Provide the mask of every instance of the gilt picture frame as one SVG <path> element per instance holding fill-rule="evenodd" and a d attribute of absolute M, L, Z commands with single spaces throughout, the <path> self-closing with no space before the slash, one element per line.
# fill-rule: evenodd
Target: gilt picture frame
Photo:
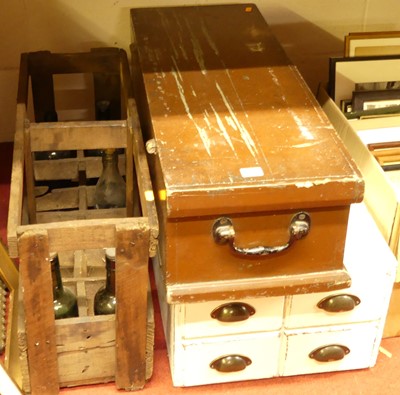
<path fill-rule="evenodd" d="M 400 55 L 400 31 L 380 31 L 378 32 L 361 32 L 349 33 L 344 39 L 344 57 L 367 56 L 377 56 L 396 55 Z"/>

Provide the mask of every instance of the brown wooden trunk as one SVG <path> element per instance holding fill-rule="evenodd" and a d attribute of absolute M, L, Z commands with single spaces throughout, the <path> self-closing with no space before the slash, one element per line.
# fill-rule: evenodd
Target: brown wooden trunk
<path fill-rule="evenodd" d="M 343 251 L 350 203 L 362 200 L 364 186 L 362 178 L 351 158 L 296 68 L 290 62 L 257 9 L 254 5 L 224 5 L 220 6 L 177 7 L 133 9 L 131 13 L 134 38 L 132 53 L 135 87 L 139 95 L 139 112 L 146 137 L 161 225 L 160 251 L 169 302 L 197 300 L 228 296 L 248 295 L 301 293 L 349 286 L 349 278 L 343 265 Z M 217 245 L 212 238 L 213 223 L 220 217 L 229 217 L 234 223 L 236 244 L 241 247 L 280 246 L 288 240 L 288 224 L 292 216 L 304 211 L 311 216 L 311 227 L 308 235 L 295 243 L 283 253 L 249 259 L 232 252 L 228 246 Z"/>

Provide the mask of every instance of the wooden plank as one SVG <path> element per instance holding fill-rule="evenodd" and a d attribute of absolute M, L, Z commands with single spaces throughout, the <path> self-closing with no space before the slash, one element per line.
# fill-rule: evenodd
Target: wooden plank
<path fill-rule="evenodd" d="M 22 53 L 20 59 L 19 73 L 18 80 L 17 104 L 21 104 L 26 105 L 28 100 L 29 79 L 28 54 L 26 53 Z"/>
<path fill-rule="evenodd" d="M 24 151 L 24 161 L 25 177 L 26 195 L 28 212 L 29 222 L 32 223 L 36 223 L 36 205 L 34 191 L 34 187 L 33 160 L 33 156 L 30 143 L 30 128 L 25 126 L 24 131 L 23 147 Z"/>
<path fill-rule="evenodd" d="M 116 235 L 116 225 L 121 226 L 125 226 L 141 229 L 147 225 L 147 218 L 142 217 L 138 218 L 115 218 L 109 219 L 105 218 L 99 219 L 88 219 L 83 221 L 79 220 L 67 221 L 55 223 L 26 225 L 18 227 L 17 231 L 19 236 L 30 230 L 34 232 L 39 232 L 45 228 L 48 233 L 48 240 L 50 251 L 66 251 L 78 249 L 92 249 L 103 248 L 109 246 L 113 246 Z"/>
<path fill-rule="evenodd" d="M 36 181 L 49 180 L 57 180 L 64 179 L 62 180 L 74 179 L 78 179 L 78 167 L 80 164 L 82 162 L 74 158 L 69 159 L 62 159 L 49 161 L 47 160 L 40 160 L 34 161 L 34 176 Z"/>
<path fill-rule="evenodd" d="M 157 252 L 157 241 L 159 233 L 158 217 L 155 204 L 152 184 L 143 139 L 135 100 L 131 97 L 128 101 L 128 121 L 131 126 L 133 142 L 133 156 L 136 169 L 141 169 L 137 174 L 139 198 L 143 215 L 149 219 L 149 223 L 151 235 L 149 254 L 153 258 Z"/>
<path fill-rule="evenodd" d="M 30 68 L 30 72 L 34 73 L 40 70 L 53 74 L 87 73 L 100 72 L 119 71 L 119 62 L 120 60 L 118 52 L 114 57 L 110 52 L 99 51 L 95 52 L 68 53 L 52 53 L 48 51 L 29 52 Z"/>
<path fill-rule="evenodd" d="M 46 223 L 59 222 L 79 220 L 109 218 L 107 219 L 118 218 L 122 218 L 126 217 L 126 208 L 116 208 L 114 209 L 101 209 L 97 210 L 95 209 L 83 210 L 61 211 L 45 212 L 41 212 L 37 213 L 38 223 Z"/>
<path fill-rule="evenodd" d="M 49 245 L 47 231 L 27 231 L 19 237 L 21 284 L 24 290 L 23 306 L 24 305 L 27 339 L 29 372 L 31 383 L 32 395 L 53 395 L 59 392 L 57 354 L 55 338 L 55 320 L 54 316 L 51 271 L 48 259 L 49 255 Z M 40 311 L 37 310 L 40 305 Z"/>
<path fill-rule="evenodd" d="M 18 332 L 17 330 L 18 340 L 17 344 L 18 346 L 18 357 L 20 376 L 17 382 L 24 392 L 30 392 L 30 385 L 29 374 L 27 344 L 26 338 L 25 323 L 25 318 L 23 306 L 23 296 L 21 284 L 19 285 L 18 300 Z"/>
<path fill-rule="evenodd" d="M 16 231 L 17 226 L 21 224 L 22 217 L 23 197 L 24 163 L 24 133 L 28 92 L 29 83 L 28 78 L 28 58 L 27 54 L 22 54 L 20 60 L 20 65 L 18 86 L 16 112 L 16 120 L 14 140 L 13 155 L 10 189 L 9 209 L 8 213 L 7 232 L 8 245 L 10 257 L 14 258 L 18 256 L 17 238 Z"/>
<path fill-rule="evenodd" d="M 142 307 L 147 306 L 148 278 L 148 259 L 149 231 L 147 223 L 142 223 L 140 227 L 134 227 L 127 225 L 117 225 L 116 230 L 116 296 L 118 302 L 116 312 L 116 366 L 115 379 L 117 388 L 128 390 L 134 390 L 144 388 L 146 377 L 146 369 L 147 309 Z"/>
<path fill-rule="evenodd" d="M 131 118 L 135 115 L 137 118 L 137 113 L 132 113 L 129 103 L 130 98 L 133 97 L 132 82 L 131 84 L 129 65 L 126 52 L 121 52 L 121 81 L 123 96 L 123 106 L 125 110 L 124 116 L 127 118 L 127 136 L 126 134 L 127 144 L 125 153 L 126 159 L 126 196 L 127 216 L 132 216 L 137 217 L 141 215 L 140 211 L 140 207 L 138 202 L 139 198 L 138 185 L 137 177 L 133 155 L 133 132 Z"/>
<path fill-rule="evenodd" d="M 36 198 L 36 202 L 37 212 L 55 210 L 69 209 L 74 208 L 78 208 L 79 204 L 78 196 L 80 187 L 69 188 L 55 189 L 48 193 L 40 197 Z"/>
<path fill-rule="evenodd" d="M 94 90 L 96 113 L 96 119 L 101 120 L 110 119 L 108 120 L 121 119 L 121 87 L 120 68 L 116 69 L 93 73 Z M 91 49 L 91 53 L 96 53 L 100 52 L 112 56 L 120 57 L 120 50 L 112 47 L 108 48 L 101 47 L 103 48 L 95 48 Z M 101 111 L 99 104 L 104 101 L 108 101 L 108 106 L 105 113 Z"/>
<path fill-rule="evenodd" d="M 7 237 L 10 257 L 14 258 L 18 256 L 17 238 L 16 229 L 21 223 L 22 216 L 23 198 L 24 163 L 24 132 L 25 110 L 25 104 L 17 104 L 16 115 L 16 130 L 14 140 L 13 157 L 10 187 L 10 193 L 8 217 L 7 228 Z"/>
<path fill-rule="evenodd" d="M 224 280 L 168 284 L 167 293 L 167 303 L 188 303 L 199 302 L 222 299 L 240 299 L 248 297 L 268 297 L 301 294 L 319 292 L 329 292 L 348 288 L 351 284 L 351 279 L 347 270 L 344 268 L 335 270 L 285 275 L 273 275 L 262 277 Z"/>
<path fill-rule="evenodd" d="M 120 148 L 126 148 L 127 121 L 123 120 L 114 120 L 110 121 L 77 121 L 46 123 L 30 123 L 31 132 L 30 139 L 32 151 L 65 150 Z"/>
<path fill-rule="evenodd" d="M 32 62 L 35 60 L 34 57 L 29 57 L 28 62 L 30 72 L 32 89 L 33 105 L 35 116 L 35 122 L 45 122 L 49 113 L 55 113 L 55 102 L 53 78 L 52 73 L 42 67 L 33 67 Z M 51 52 L 45 51 L 49 54 Z"/>
<path fill-rule="evenodd" d="M 125 153 L 126 159 L 125 177 L 126 179 L 126 200 L 127 216 L 132 217 L 130 216 L 140 217 L 139 204 L 136 199 L 138 196 L 138 191 L 137 180 L 134 176 L 134 170 L 133 147 L 133 142 L 132 131 L 130 127 L 128 127 L 126 137 L 127 141 L 127 145 Z"/>
<path fill-rule="evenodd" d="M 86 178 L 97 178 L 100 176 L 102 169 L 101 157 L 79 157 L 77 158 L 72 158 L 49 161 L 45 160 L 39 160 L 34 162 L 34 173 L 36 181 L 45 180 L 78 179 L 78 171 L 85 171 L 86 175 Z M 118 160 L 118 166 L 121 175 L 125 175 L 125 155 L 119 155 Z M 78 155 L 83 151 L 79 150 Z"/>

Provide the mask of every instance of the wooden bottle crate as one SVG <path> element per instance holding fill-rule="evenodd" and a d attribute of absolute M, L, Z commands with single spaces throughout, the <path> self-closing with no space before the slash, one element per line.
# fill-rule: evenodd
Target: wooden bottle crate
<path fill-rule="evenodd" d="M 32 394 L 57 394 L 60 387 L 115 380 L 117 387 L 126 390 L 141 389 L 151 374 L 152 365 L 153 329 L 152 306 L 148 294 L 148 260 L 156 251 L 158 227 L 150 178 L 133 95 L 126 52 L 116 49 L 98 49 L 87 53 L 67 54 L 54 54 L 47 52 L 23 54 L 21 58 L 8 224 L 8 240 L 10 256 L 19 258 L 21 301 L 19 337 L 21 368 L 25 390 L 31 390 Z M 93 78 L 94 102 L 106 97 L 112 104 L 111 119 L 60 120 L 53 122 L 43 122 L 45 112 L 57 109 L 53 83 L 55 74 L 90 74 Z M 93 185 L 86 184 L 86 180 L 98 177 L 101 171 L 101 158 L 84 156 L 86 151 L 107 148 L 123 149 L 120 159 L 120 168 L 126 179 L 126 208 L 112 209 L 93 209 Z M 118 302 L 116 315 L 94 317 L 91 308 L 94 290 L 106 275 L 92 269 L 103 262 L 99 257 L 105 247 L 116 247 L 116 295 Z M 49 254 L 52 250 L 59 253 L 62 261 L 66 286 L 71 285 L 78 296 L 80 317 L 54 321 Z M 37 161 L 36 152 L 70 150 L 76 151 L 76 158 Z M 68 186 L 47 190 L 47 180 L 65 181 Z M 30 119 L 30 109 L 34 106 L 34 120 Z M 71 180 L 78 185 L 71 187 Z"/>
<path fill-rule="evenodd" d="M 115 381 L 116 357 L 115 346 L 116 342 L 115 333 L 115 315 L 103 316 L 93 316 L 93 301 L 95 293 L 104 283 L 104 254 L 102 250 L 79 251 L 60 253 L 60 261 L 64 286 L 72 290 L 78 298 L 79 318 L 72 318 L 55 321 L 56 335 L 55 340 L 56 344 L 58 364 L 58 375 L 60 387 Z M 23 309 L 19 309 L 18 322 L 18 342 L 21 376 L 21 388 L 26 393 L 31 393 L 31 382 L 29 374 L 27 343 L 27 334 L 25 330 Z M 154 316 L 150 290 L 148 294 L 145 363 L 145 380 L 151 379 L 153 368 Z"/>

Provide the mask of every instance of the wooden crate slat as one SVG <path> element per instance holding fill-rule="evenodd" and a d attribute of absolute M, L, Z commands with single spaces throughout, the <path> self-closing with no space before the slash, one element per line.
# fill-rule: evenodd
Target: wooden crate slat
<path fill-rule="evenodd" d="M 16 229 L 22 222 L 24 171 L 24 146 L 23 142 L 24 136 L 24 124 L 25 104 L 17 104 L 16 129 L 14 140 L 12 171 L 12 175 L 10 185 L 10 193 L 7 229 L 7 235 L 9 254 L 11 258 L 16 258 L 18 255 L 17 234 Z"/>
<path fill-rule="evenodd" d="M 101 157 L 82 157 L 54 160 L 51 161 L 41 160 L 34 161 L 34 172 L 35 180 L 38 181 L 73 179 L 77 180 L 79 175 L 79 171 L 85 171 L 86 175 L 86 178 L 97 178 L 100 176 L 102 169 Z M 122 176 L 125 175 L 125 155 L 119 155 L 118 162 L 119 171 Z M 78 152 L 82 152 L 80 149 Z"/>
<path fill-rule="evenodd" d="M 115 379 L 117 387 L 126 390 L 134 390 L 143 388 L 146 380 L 146 354 L 147 334 L 145 329 L 147 325 L 147 311 L 137 305 L 134 301 L 141 301 L 142 306 L 147 306 L 148 280 L 148 256 L 149 234 L 148 224 L 144 224 L 140 227 L 133 227 L 128 224 L 117 224 L 116 229 L 116 295 L 117 299 L 116 320 L 116 368 Z"/>
<path fill-rule="evenodd" d="M 83 53 L 52 53 L 48 51 L 41 51 L 29 53 L 29 68 L 31 74 L 45 71 L 52 74 L 89 73 L 98 72 L 114 72 L 119 74 L 121 50 L 114 48 L 105 48 L 105 49 Z"/>
<path fill-rule="evenodd" d="M 43 196 L 36 198 L 36 212 L 55 210 L 78 208 L 79 204 L 79 187 L 71 188 L 55 189 L 48 193 Z"/>
<path fill-rule="evenodd" d="M 35 122 L 45 122 L 47 114 L 55 112 L 55 100 L 53 78 L 52 74 L 48 70 L 42 69 L 36 72 L 31 74 L 31 80 L 33 101 L 33 105 L 35 116 Z"/>
<path fill-rule="evenodd" d="M 126 225 L 140 229 L 145 228 L 148 221 L 145 217 L 133 218 L 93 219 L 67 221 L 54 223 L 25 225 L 18 227 L 17 232 L 20 235 L 30 230 L 35 232 L 39 232 L 45 228 L 47 232 L 50 251 L 64 251 L 80 249 L 95 249 L 109 247 L 113 246 L 116 235 L 115 225 L 121 226 Z"/>
<path fill-rule="evenodd" d="M 34 192 L 35 184 L 33 166 L 33 156 L 31 146 L 30 132 L 28 127 L 24 127 L 24 136 L 23 140 L 24 154 L 25 180 L 26 194 L 26 198 L 28 214 L 29 222 L 32 223 L 37 223 L 36 214 L 36 209 L 35 196 Z"/>
<path fill-rule="evenodd" d="M 50 163 L 46 160 L 38 160 L 34 162 L 34 176 L 36 181 L 58 180 L 67 179 L 77 179 L 78 177 L 79 163 L 81 162 L 76 159 L 61 159 L 59 160 L 54 160 Z M 99 168 L 101 167 L 101 163 L 99 163 Z"/>
<path fill-rule="evenodd" d="M 32 395 L 53 395 L 59 392 L 57 354 L 55 338 L 55 323 L 51 282 L 52 282 L 49 260 L 49 247 L 47 231 L 28 231 L 19 237 L 20 265 L 20 278 L 23 289 L 30 291 L 24 293 L 23 303 L 25 314 L 26 327 L 29 328 L 27 335 L 27 346 L 29 351 L 28 362 L 31 385 Z"/>
<path fill-rule="evenodd" d="M 122 218 L 126 217 L 126 208 L 117 208 L 115 209 L 104 209 L 96 210 L 92 209 L 86 210 L 61 211 L 55 212 L 43 212 L 37 213 L 37 218 L 38 222 L 43 224 L 48 223 L 70 221 L 76 220 L 95 219 L 100 219 Z"/>
<path fill-rule="evenodd" d="M 98 347 L 101 348 L 115 345 L 115 320 L 114 315 L 110 315 L 106 316 L 91 316 L 68 319 L 56 320 L 56 335 L 57 353 L 67 353 L 72 351 L 85 350 Z M 70 325 L 73 321 L 74 325 Z"/>
<path fill-rule="evenodd" d="M 36 151 L 90 149 L 125 148 L 127 143 L 127 124 L 125 120 L 114 120 L 112 121 L 75 121 L 63 122 L 41 123 L 30 123 L 29 126 L 30 137 L 31 151 L 36 152 Z"/>
<path fill-rule="evenodd" d="M 147 163 L 147 156 L 145 151 L 143 139 L 140 128 L 139 119 L 137 115 L 136 101 L 131 97 L 128 101 L 128 110 L 130 115 L 130 119 L 132 131 L 133 145 L 132 143 L 135 168 L 142 170 L 137 174 L 141 208 L 144 216 L 146 216 L 149 220 L 151 235 L 151 240 L 149 254 L 152 258 L 157 254 L 157 240 L 159 232 L 158 220 L 156 208 L 154 200 L 154 195 L 149 171 Z"/>

